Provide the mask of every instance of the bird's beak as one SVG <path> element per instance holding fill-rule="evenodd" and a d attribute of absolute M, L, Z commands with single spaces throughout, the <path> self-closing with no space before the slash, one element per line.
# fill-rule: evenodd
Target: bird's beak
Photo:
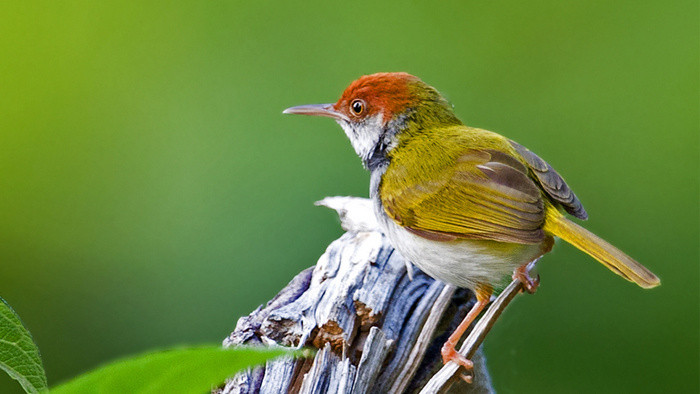
<path fill-rule="evenodd" d="M 304 105 L 292 107 L 288 108 L 283 111 L 284 114 L 294 114 L 329 117 L 338 120 L 343 120 L 348 121 L 347 117 L 340 112 L 335 110 L 334 104 L 314 104 L 310 105 Z"/>

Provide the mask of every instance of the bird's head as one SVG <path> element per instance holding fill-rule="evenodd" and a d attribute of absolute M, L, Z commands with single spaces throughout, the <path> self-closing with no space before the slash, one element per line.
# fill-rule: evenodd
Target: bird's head
<path fill-rule="evenodd" d="M 410 74 L 398 72 L 399 73 L 379 73 L 360 77 L 349 85 L 336 103 L 295 106 L 287 109 L 283 113 L 330 117 L 336 120 L 343 129 L 366 167 L 372 169 L 386 160 L 387 154 L 399 143 L 400 139 L 417 134 L 429 134 L 431 127 L 456 124 L 461 124 L 454 114 L 452 108 L 437 90 Z"/>

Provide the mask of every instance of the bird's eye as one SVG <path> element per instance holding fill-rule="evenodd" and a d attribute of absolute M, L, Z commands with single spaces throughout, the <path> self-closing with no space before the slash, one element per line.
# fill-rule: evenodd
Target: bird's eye
<path fill-rule="evenodd" d="M 357 100 L 353 100 L 351 104 L 351 108 L 353 112 L 355 115 L 359 115 L 364 111 L 365 105 L 364 101 L 359 99 L 355 99 Z"/>

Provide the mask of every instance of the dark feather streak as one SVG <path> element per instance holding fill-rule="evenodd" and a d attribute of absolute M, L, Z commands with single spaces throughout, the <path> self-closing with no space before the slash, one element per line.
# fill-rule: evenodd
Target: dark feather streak
<path fill-rule="evenodd" d="M 587 220 L 588 216 L 582 204 L 564 180 L 550 165 L 535 154 L 523 146 L 510 140 L 511 145 L 523 158 L 528 164 L 532 170 L 533 174 L 549 197 L 554 201 L 560 203 L 563 208 L 570 214 L 582 220 Z"/>

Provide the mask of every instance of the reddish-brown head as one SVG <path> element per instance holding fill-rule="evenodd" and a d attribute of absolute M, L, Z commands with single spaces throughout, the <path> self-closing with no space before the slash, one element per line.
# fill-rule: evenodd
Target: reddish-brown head
<path fill-rule="evenodd" d="M 439 92 L 416 77 L 406 73 L 378 73 L 361 77 L 347 87 L 338 101 L 332 104 L 303 105 L 286 109 L 283 113 L 331 117 L 340 124 L 367 168 L 376 168 L 384 160 L 387 152 L 395 147 L 400 136 L 410 136 L 412 130 L 424 133 L 434 127 L 460 123 L 454 114 L 451 107 Z"/>
<path fill-rule="evenodd" d="M 358 120 L 382 114 L 382 123 L 386 123 L 397 115 L 403 113 L 408 109 L 416 106 L 420 99 L 418 91 L 419 85 L 426 85 L 418 78 L 405 72 L 396 72 L 394 73 L 379 73 L 363 76 L 351 83 L 345 90 L 340 98 L 333 106 L 336 111 L 344 114 L 347 118 Z"/>
<path fill-rule="evenodd" d="M 289 108 L 284 113 L 324 116 L 351 123 L 363 122 L 368 119 L 378 119 L 383 126 L 397 116 L 417 107 L 425 99 L 439 99 L 439 93 L 416 77 L 405 72 L 395 72 L 393 73 L 379 73 L 363 76 L 351 83 L 345 90 L 338 101 L 332 104 L 307 105 Z"/>

